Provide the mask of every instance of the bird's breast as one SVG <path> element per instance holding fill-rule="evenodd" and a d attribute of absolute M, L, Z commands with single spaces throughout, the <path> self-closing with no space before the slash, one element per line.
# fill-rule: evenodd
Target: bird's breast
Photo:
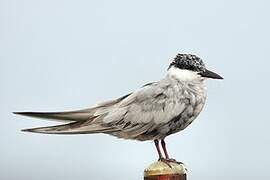
<path fill-rule="evenodd" d="M 191 84 L 193 85 L 189 85 L 181 86 L 179 89 L 178 100 L 176 106 L 177 106 L 181 107 L 175 115 L 168 123 L 169 128 L 170 130 L 169 134 L 175 133 L 184 129 L 193 122 L 200 113 L 202 110 L 204 106 L 206 97 L 206 89 L 204 85 L 203 84 L 197 85 Z M 181 106 L 178 105 L 180 104 Z"/>

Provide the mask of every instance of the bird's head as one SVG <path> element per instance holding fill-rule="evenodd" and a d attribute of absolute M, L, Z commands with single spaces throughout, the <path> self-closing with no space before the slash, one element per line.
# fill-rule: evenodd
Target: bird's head
<path fill-rule="evenodd" d="M 195 55 L 189 54 L 178 54 L 173 60 L 170 65 L 168 69 L 170 75 L 175 76 L 176 78 L 184 81 L 185 80 L 192 80 L 197 78 L 201 78 L 206 79 L 204 78 L 219 79 L 223 79 L 221 76 L 216 73 L 213 72 L 206 69 L 205 65 L 202 60 L 202 59 Z"/>

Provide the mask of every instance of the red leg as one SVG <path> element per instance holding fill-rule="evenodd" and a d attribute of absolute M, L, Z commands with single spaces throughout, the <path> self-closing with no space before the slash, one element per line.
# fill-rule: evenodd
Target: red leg
<path fill-rule="evenodd" d="M 166 148 L 166 144 L 164 138 L 163 140 L 162 138 L 161 143 L 165 156 L 166 159 L 169 159 L 169 156 Z"/>
<path fill-rule="evenodd" d="M 184 164 L 181 162 L 179 162 L 174 159 L 169 158 L 169 156 L 166 148 L 166 144 L 164 139 L 162 139 L 161 142 L 162 147 L 165 155 L 165 159 L 166 157 L 165 161 L 170 162 L 178 163 L 179 164 Z"/>
<path fill-rule="evenodd" d="M 159 156 L 159 160 L 163 159 L 162 153 L 161 153 L 159 144 L 159 140 L 154 140 L 155 146 Z"/>

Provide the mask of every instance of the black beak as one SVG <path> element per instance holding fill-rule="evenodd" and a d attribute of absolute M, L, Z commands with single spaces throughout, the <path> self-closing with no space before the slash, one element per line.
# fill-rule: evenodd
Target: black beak
<path fill-rule="evenodd" d="M 202 77 L 210 78 L 215 79 L 223 79 L 221 76 L 216 73 L 213 72 L 206 69 L 206 71 L 199 73 Z"/>

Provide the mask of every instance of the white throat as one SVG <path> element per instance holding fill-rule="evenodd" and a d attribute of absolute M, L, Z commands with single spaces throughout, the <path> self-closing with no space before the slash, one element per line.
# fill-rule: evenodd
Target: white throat
<path fill-rule="evenodd" d="M 185 70 L 173 67 L 171 67 L 168 71 L 168 76 L 174 79 L 181 81 L 190 81 L 199 80 L 203 78 L 197 73 L 199 72 L 195 72 L 190 70 Z"/>

